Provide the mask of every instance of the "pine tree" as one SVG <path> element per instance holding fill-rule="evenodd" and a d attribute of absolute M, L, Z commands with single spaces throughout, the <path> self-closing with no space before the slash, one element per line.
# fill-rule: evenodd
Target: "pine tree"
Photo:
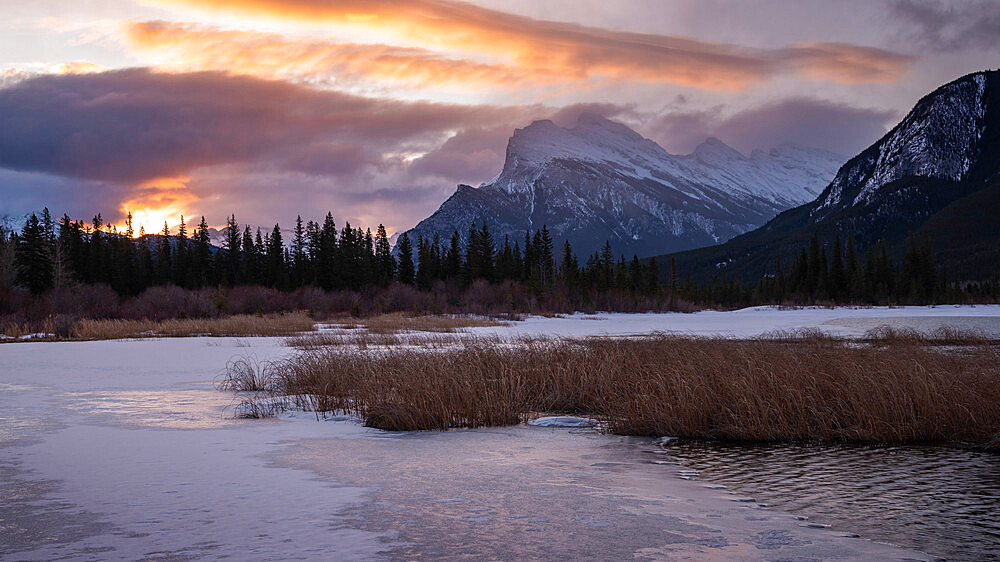
<path fill-rule="evenodd" d="M 180 286 L 186 286 L 188 278 L 189 259 L 187 229 L 186 223 L 182 214 L 178 226 L 178 233 L 176 239 L 176 245 L 174 259 L 174 268 L 173 277 L 174 283 Z"/>
<path fill-rule="evenodd" d="M 573 252 L 568 238 L 564 243 L 560 268 L 560 274 L 564 282 L 568 287 L 572 288 L 577 286 L 579 282 L 579 268 L 576 257 Z"/>
<path fill-rule="evenodd" d="M 251 229 L 249 225 L 245 225 L 243 231 L 241 247 L 243 258 L 241 270 L 239 277 L 241 283 L 255 285 L 261 282 L 259 275 L 261 258 L 260 250 L 255 243 Z"/>
<path fill-rule="evenodd" d="M 304 274 L 306 285 L 315 285 L 318 283 L 317 274 L 321 243 L 321 232 L 319 223 L 310 220 L 307 222 L 306 229 L 307 248 L 306 249 L 306 266 Z"/>
<path fill-rule="evenodd" d="M 418 267 L 415 278 L 417 287 L 422 290 L 426 290 L 430 288 L 432 282 L 431 271 L 431 254 L 429 242 L 418 233 L 417 246 L 417 257 Z"/>
<path fill-rule="evenodd" d="M 375 243 L 376 282 L 380 286 L 385 287 L 390 283 L 395 274 L 396 262 L 392 254 L 385 227 L 380 223 L 376 232 Z"/>
<path fill-rule="evenodd" d="M 338 252 L 337 239 L 337 231 L 332 213 L 328 212 L 321 227 L 317 260 L 317 280 L 320 287 L 326 290 L 330 290 L 339 287 L 340 279 L 337 273 Z"/>
<path fill-rule="evenodd" d="M 676 263 L 675 258 L 671 257 L 671 260 L 669 272 L 669 278 L 668 280 L 670 293 L 672 298 L 675 298 L 678 292 L 678 281 L 676 267 Z"/>
<path fill-rule="evenodd" d="M 443 275 L 445 279 L 453 279 L 459 276 L 463 266 L 462 259 L 462 255 L 460 243 L 460 235 L 456 229 L 451 237 L 449 246 L 444 260 Z"/>
<path fill-rule="evenodd" d="M 93 229 L 89 236 L 88 253 L 86 260 L 87 268 L 86 282 L 91 283 L 107 282 L 106 274 L 107 270 L 105 256 L 105 248 L 104 237 L 102 232 L 103 222 L 102 216 L 99 212 L 93 219 Z"/>
<path fill-rule="evenodd" d="M 830 269 L 830 297 L 837 301 L 846 291 L 848 283 L 848 279 L 842 256 L 841 240 L 839 234 L 835 237 L 833 253 Z"/>
<path fill-rule="evenodd" d="M 152 253 L 149 238 L 146 234 L 143 227 L 140 226 L 139 234 L 136 251 L 137 257 L 137 270 L 136 291 L 139 292 L 152 285 L 155 279 L 155 271 Z"/>
<path fill-rule="evenodd" d="M 345 222 L 345 226 L 341 229 L 340 240 L 338 245 L 337 260 L 337 273 L 343 287 L 352 289 L 356 289 L 358 285 L 358 263 L 359 265 L 358 246 L 355 230 L 351 226 L 349 222 Z"/>
<path fill-rule="evenodd" d="M 202 216 L 195 235 L 192 268 L 192 286 L 197 287 L 202 287 L 208 284 L 212 280 L 211 269 L 211 249 L 210 236 L 207 224 L 204 216 Z"/>
<path fill-rule="evenodd" d="M 808 270 L 806 286 L 806 291 L 810 299 L 814 299 L 820 288 L 820 282 L 825 264 L 821 263 L 821 248 L 818 237 L 815 233 L 811 238 L 808 255 Z"/>
<path fill-rule="evenodd" d="M 300 215 L 296 219 L 291 248 L 292 268 L 292 287 L 300 287 L 305 285 L 305 274 L 307 267 L 306 259 L 307 257 L 306 249 L 307 249 L 305 228 Z"/>
<path fill-rule="evenodd" d="M 135 277 L 134 273 L 136 254 L 134 240 L 133 218 L 131 213 L 128 213 L 125 220 L 125 229 L 124 236 L 116 236 L 108 241 L 113 250 L 111 266 L 112 274 L 112 288 L 120 294 L 132 294 L 140 292 L 143 288 Z"/>
<path fill-rule="evenodd" d="M 15 256 L 15 250 L 17 243 L 17 236 L 8 231 L 6 225 L 0 220 L 0 288 L 8 287 L 14 284 L 16 279 Z"/>
<path fill-rule="evenodd" d="M 171 283 L 173 270 L 172 265 L 170 234 L 169 228 L 165 220 L 163 230 L 160 235 L 157 246 L 156 261 L 156 268 L 157 284 L 164 285 Z"/>
<path fill-rule="evenodd" d="M 539 265 L 540 277 L 543 285 L 551 285 L 554 279 L 554 268 L 553 241 L 546 225 L 544 225 L 538 235 L 538 245 L 537 249 L 539 261 Z"/>
<path fill-rule="evenodd" d="M 397 250 L 399 255 L 398 266 L 398 278 L 400 282 L 411 285 L 414 284 L 414 277 L 415 275 L 412 251 L 412 245 L 407 234 L 405 232 L 400 238 L 397 246 Z"/>
<path fill-rule="evenodd" d="M 288 280 L 282 237 L 279 224 L 275 224 L 267 242 L 265 277 L 269 286 L 281 289 L 287 288 Z"/>
<path fill-rule="evenodd" d="M 33 294 L 40 294 L 53 287 L 53 267 L 50 244 L 45 228 L 41 223 L 36 215 L 32 214 L 27 221 L 18 238 L 15 255 L 16 282 L 25 287 Z"/>
<path fill-rule="evenodd" d="M 236 285 L 237 277 L 241 269 L 242 255 L 241 256 L 242 237 L 242 233 L 235 218 L 235 214 L 232 214 L 227 220 L 223 242 L 223 253 L 222 258 L 224 265 L 222 273 L 224 283 L 230 286 Z"/>

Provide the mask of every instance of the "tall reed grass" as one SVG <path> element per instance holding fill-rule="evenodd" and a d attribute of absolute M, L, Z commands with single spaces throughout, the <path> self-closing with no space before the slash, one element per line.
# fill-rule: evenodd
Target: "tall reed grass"
<path fill-rule="evenodd" d="M 74 324 L 70 332 L 70 337 L 74 339 L 91 340 L 126 339 L 131 338 L 154 337 L 218 336 L 223 337 L 288 336 L 314 330 L 314 320 L 302 312 L 259 315 L 237 315 L 214 318 L 173 319 L 160 321 L 144 320 L 81 320 Z"/>
<path fill-rule="evenodd" d="M 975 341 L 966 346 L 952 333 L 955 347 L 935 347 L 922 338 L 884 338 L 875 344 L 858 344 L 807 334 L 802 337 L 786 334 L 776 338 L 742 341 L 660 335 L 641 339 L 537 340 L 466 339 L 463 343 L 437 350 L 386 348 L 362 351 L 333 347 L 311 347 L 275 367 L 275 393 L 293 397 L 299 407 L 317 411 L 345 410 L 384 430 L 413 430 L 502 425 L 520 422 L 531 412 L 581 413 L 602 420 L 608 431 L 621 434 L 751 441 L 803 440 L 882 443 L 946 442 L 996 446 L 1000 441 L 1000 347 Z"/>
<path fill-rule="evenodd" d="M 453 333 L 472 327 L 485 327 L 506 326 L 510 323 L 487 318 L 463 315 L 417 315 L 399 312 L 393 312 L 358 318 L 354 318 L 341 322 L 331 322 L 339 327 L 352 329 L 361 328 L 372 334 L 396 334 L 400 332 L 414 331 L 421 332 Z"/>

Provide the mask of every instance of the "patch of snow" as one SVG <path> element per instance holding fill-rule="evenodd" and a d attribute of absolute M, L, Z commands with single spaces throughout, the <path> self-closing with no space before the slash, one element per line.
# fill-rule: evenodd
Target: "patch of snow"
<path fill-rule="evenodd" d="M 705 310 L 692 313 L 620 313 L 574 314 L 551 318 L 532 316 L 508 326 L 469 327 L 466 333 L 485 336 L 548 338 L 553 337 L 634 336 L 664 333 L 679 335 L 743 338 L 765 336 L 776 331 L 790 331 L 816 329 L 837 337 L 862 338 L 870 327 L 881 324 L 921 322 L 921 329 L 931 330 L 941 325 L 973 327 L 1000 336 L 1000 305 L 948 305 L 942 306 L 872 307 L 863 308 L 841 307 L 836 308 L 806 307 L 791 309 L 769 306 L 753 307 L 730 311 Z M 593 322 L 594 318 L 603 318 L 602 322 Z"/>

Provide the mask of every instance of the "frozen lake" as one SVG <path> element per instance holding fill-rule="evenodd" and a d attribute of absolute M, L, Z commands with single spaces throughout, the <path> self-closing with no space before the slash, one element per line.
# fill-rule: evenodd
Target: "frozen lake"
<path fill-rule="evenodd" d="M 887 540 L 913 548 L 918 544 L 864 530 L 864 523 L 805 511 L 796 502 L 752 501 L 736 479 L 727 490 L 714 485 L 710 475 L 732 478 L 703 466 L 706 456 L 676 464 L 652 440 L 600 435 L 592 430 L 528 427 L 397 434 L 367 429 L 348 421 L 318 421 L 310 414 L 287 414 L 274 421 L 233 420 L 231 395 L 215 390 L 214 381 L 230 359 L 250 354 L 264 360 L 294 353 L 277 338 L 184 338 L 162 340 L 2 344 L 0 353 L 0 557 L 14 559 L 236 558 L 241 559 L 384 559 L 414 557 L 617 559 L 632 557 L 761 559 L 794 558 L 879 559 L 927 558 L 922 553 L 869 540 Z M 737 335 L 818 325 L 852 334 L 865 330 L 828 321 L 875 317 L 870 309 L 831 311 L 742 311 L 693 315 L 609 315 L 529 320 L 503 329 L 507 333 L 571 336 L 642 333 L 651 329 L 690 332 L 726 328 Z M 1000 307 L 883 310 L 903 318 L 957 318 L 995 322 Z"/>
<path fill-rule="evenodd" d="M 851 338 L 862 338 L 868 330 L 882 325 L 927 331 L 943 327 L 974 329 L 1000 337 L 1000 305 L 957 306 L 943 305 L 932 307 L 807 308 L 781 309 L 773 307 L 756 307 L 730 311 L 707 310 L 694 313 L 640 314 L 605 313 L 568 315 L 557 317 L 530 317 L 509 327 L 495 328 L 471 328 L 470 333 L 534 336 L 564 336 L 569 337 L 638 335 L 660 332 L 688 335 L 750 338 L 776 331 L 817 329 L 835 336 Z"/>

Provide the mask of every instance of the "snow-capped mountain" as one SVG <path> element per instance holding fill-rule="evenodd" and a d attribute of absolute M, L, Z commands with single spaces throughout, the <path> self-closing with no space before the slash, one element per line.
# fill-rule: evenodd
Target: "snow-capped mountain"
<path fill-rule="evenodd" d="M 844 166 L 811 209 L 810 216 L 816 222 L 848 208 L 868 206 L 885 196 L 885 188 L 904 178 L 922 178 L 960 182 L 967 178 L 980 153 L 980 144 L 985 130 L 987 73 L 977 73 L 947 84 L 919 101 L 906 117 L 884 137 Z M 919 196 L 919 190 L 909 190 L 908 198 Z"/>
<path fill-rule="evenodd" d="M 618 253 L 646 255 L 693 248 L 722 242 L 762 224 L 784 209 L 812 200 L 831 179 L 844 158 L 830 152 L 793 145 L 782 145 L 768 152 L 755 151 L 747 157 L 712 137 L 688 155 L 676 156 L 626 126 L 591 114 L 582 114 L 574 128 L 563 128 L 545 119 L 515 131 L 508 143 L 504 167 L 496 177 L 477 188 L 462 185 L 438 210 L 408 233 L 411 240 L 436 234 L 446 241 L 455 230 L 464 235 L 470 223 L 487 223 L 499 243 L 506 234 L 513 240 L 523 239 L 525 232 L 547 226 L 556 240 L 569 239 L 578 254 L 587 255 L 609 241 Z"/>
<path fill-rule="evenodd" d="M 900 254 L 908 231 L 928 231 L 942 261 L 955 274 L 971 280 L 988 276 L 1000 256 L 1000 223 L 995 206 L 1000 197 L 1000 71 L 984 71 L 965 76 L 940 87 L 919 100 L 903 120 L 878 141 L 846 163 L 816 200 L 781 213 L 766 225 L 721 245 L 674 256 L 684 268 L 706 277 L 716 272 L 720 263 L 751 277 L 773 269 L 777 257 L 790 261 L 814 233 L 827 242 L 837 236 L 853 235 L 860 244 L 886 239 L 891 253 Z"/>

